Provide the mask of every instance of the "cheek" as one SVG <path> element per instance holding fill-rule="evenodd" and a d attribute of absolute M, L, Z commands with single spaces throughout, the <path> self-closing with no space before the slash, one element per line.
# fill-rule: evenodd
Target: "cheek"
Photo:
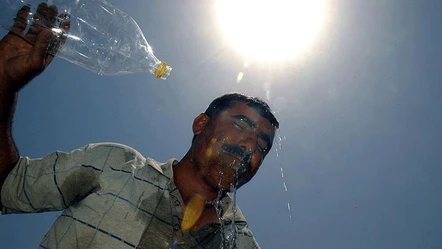
<path fill-rule="evenodd" d="M 259 168 L 262 162 L 261 156 L 255 153 L 252 157 L 251 159 L 251 163 L 252 171 L 254 172 L 258 171 Z"/>
<path fill-rule="evenodd" d="M 250 172 L 247 174 L 241 177 L 239 181 L 239 187 L 240 187 L 247 183 L 253 178 L 256 173 L 256 171 L 252 172 Z"/>
<path fill-rule="evenodd" d="M 211 138 L 209 141 L 207 146 L 204 152 L 204 158 L 207 160 L 209 160 L 213 158 L 216 154 L 217 153 L 216 150 L 215 146 L 217 142 L 217 139 L 215 138 Z"/>

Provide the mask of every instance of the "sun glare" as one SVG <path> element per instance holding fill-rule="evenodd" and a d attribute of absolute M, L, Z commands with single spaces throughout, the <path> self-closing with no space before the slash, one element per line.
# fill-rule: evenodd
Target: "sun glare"
<path fill-rule="evenodd" d="M 325 12 L 325 0 L 217 0 L 217 10 L 220 24 L 225 35 L 233 47 L 250 59 L 254 59 L 264 61 L 279 61 L 291 58 L 311 44 L 315 36 L 323 25 Z"/>

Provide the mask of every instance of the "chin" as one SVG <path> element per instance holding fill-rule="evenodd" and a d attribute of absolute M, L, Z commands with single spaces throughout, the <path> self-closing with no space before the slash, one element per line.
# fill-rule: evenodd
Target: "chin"
<path fill-rule="evenodd" d="M 218 187 L 219 191 L 232 192 L 233 192 L 234 187 L 237 186 L 236 190 L 237 189 L 238 189 L 244 184 L 240 181 L 237 185 L 234 180 L 229 182 L 225 182 L 218 184 Z"/>
<path fill-rule="evenodd" d="M 216 186 L 215 188 L 218 192 L 220 191 L 231 192 L 231 190 L 234 185 L 233 181 L 229 182 L 224 180 L 225 179 L 221 179 L 220 181 L 219 179 L 215 185 Z"/>

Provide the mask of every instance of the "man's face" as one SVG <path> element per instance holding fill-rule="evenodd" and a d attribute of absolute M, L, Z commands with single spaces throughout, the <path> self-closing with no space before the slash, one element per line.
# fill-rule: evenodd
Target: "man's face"
<path fill-rule="evenodd" d="M 253 108 L 242 102 L 238 102 L 231 108 L 221 112 L 209 122 L 202 129 L 195 129 L 195 122 L 194 125 L 194 132 L 198 137 L 194 148 L 196 153 L 195 159 L 198 172 L 207 185 L 217 192 L 222 189 L 229 190 L 238 183 L 238 188 L 251 180 L 258 170 L 264 158 L 267 154 L 272 144 L 275 133 L 275 128 L 271 125 L 270 121 L 263 117 Z"/>

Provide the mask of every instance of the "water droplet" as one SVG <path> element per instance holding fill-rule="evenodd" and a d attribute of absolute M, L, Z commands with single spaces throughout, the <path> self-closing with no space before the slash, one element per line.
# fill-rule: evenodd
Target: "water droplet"
<path fill-rule="evenodd" d="M 240 72 L 237 77 L 237 81 L 236 79 L 237 83 L 240 83 L 243 78 L 244 74 L 243 72 Z"/>
<path fill-rule="evenodd" d="M 270 98 L 270 84 L 269 82 L 265 82 L 263 85 L 263 89 L 265 93 L 266 98 L 269 102 Z"/>
<path fill-rule="evenodd" d="M 282 140 L 286 140 L 286 137 L 280 135 L 279 130 L 277 136 L 278 138 L 276 142 L 277 145 L 275 149 L 278 159 L 279 157 L 280 152 L 282 152 Z M 281 162 L 277 163 L 279 164 L 281 175 L 284 190 L 288 195 L 288 188 L 286 183 L 284 180 L 284 171 L 283 166 Z M 291 210 L 290 201 L 287 202 L 287 207 L 289 219 L 289 222 L 292 223 L 292 217 Z"/>
<path fill-rule="evenodd" d="M 265 90 L 266 94 L 266 99 L 269 100 L 270 100 L 270 90 Z"/>
<path fill-rule="evenodd" d="M 232 184 L 231 193 L 233 201 L 232 206 L 232 220 L 229 226 L 224 224 L 224 219 L 222 216 L 224 211 L 221 206 L 222 201 L 221 200 L 223 193 L 222 189 L 218 194 L 217 199 L 213 202 L 212 202 L 217 214 L 220 223 L 221 237 L 221 249 L 236 249 L 237 247 L 236 241 L 237 237 L 238 231 L 236 224 L 236 216 L 237 210 L 236 199 L 236 195 L 238 187 L 239 177 L 239 167 L 235 167 L 235 184 Z"/>

